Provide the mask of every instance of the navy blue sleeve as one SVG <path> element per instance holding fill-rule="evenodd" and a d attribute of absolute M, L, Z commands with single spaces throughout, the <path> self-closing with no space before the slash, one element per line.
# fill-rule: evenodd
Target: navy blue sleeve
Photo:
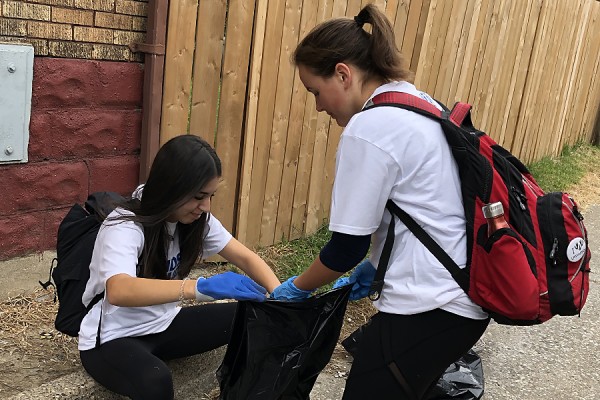
<path fill-rule="evenodd" d="M 322 249 L 319 257 L 322 263 L 330 269 L 339 272 L 346 272 L 350 270 L 363 260 L 367 253 L 370 245 L 371 235 L 358 236 L 334 232 L 330 240 Z"/>

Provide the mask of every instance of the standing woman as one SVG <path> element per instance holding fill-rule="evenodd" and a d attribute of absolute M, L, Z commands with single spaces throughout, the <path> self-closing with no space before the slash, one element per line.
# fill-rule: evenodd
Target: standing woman
<path fill-rule="evenodd" d="M 153 400 L 173 399 L 174 393 L 171 373 L 164 361 L 201 353 L 228 343 L 236 302 L 217 303 L 180 307 L 185 298 L 206 301 L 225 299 L 264 301 L 266 292 L 270 292 L 281 283 L 262 259 L 235 239 L 210 212 L 211 199 L 216 191 L 221 174 L 221 163 L 213 148 L 205 141 L 193 135 L 183 135 L 171 139 L 157 153 L 146 183 L 135 191 L 131 199 L 123 203 L 104 220 L 97 237 L 90 266 L 90 277 L 83 296 L 83 303 L 87 305 L 98 294 L 104 292 L 104 296 L 83 319 L 79 334 L 80 358 L 85 369 L 95 380 L 110 390 L 134 399 Z M 186 277 L 199 257 L 204 258 L 218 253 L 249 276 L 228 272 L 204 279 L 190 280 Z"/>
<path fill-rule="evenodd" d="M 380 257 L 391 217 L 384 209 L 389 198 L 412 216 L 450 255 L 459 266 L 466 264 L 466 229 L 457 167 L 439 124 L 415 113 L 394 107 L 380 107 L 361 112 L 375 94 L 391 91 L 408 93 L 422 98 L 440 108 L 437 103 L 406 80 L 410 73 L 402 67 L 402 57 L 396 46 L 392 26 L 383 14 L 373 5 L 366 5 L 354 19 L 340 18 L 327 21 L 317 26 L 300 42 L 293 56 L 300 78 L 308 91 L 315 96 L 317 111 L 325 111 L 344 129 L 338 146 L 329 225 L 333 235 L 310 267 L 299 276 L 291 278 L 273 291 L 272 298 L 296 302 L 308 297 L 313 290 L 335 280 L 358 264 L 372 245 L 370 259 L 359 264 L 349 278 L 341 278 L 336 284 L 350 282 L 353 286 L 351 300 L 367 296 Z M 469 350 L 483 334 L 489 322 L 488 315 L 470 300 L 444 267 L 403 224 L 396 224 L 394 244 L 381 296 L 374 304 L 378 311 L 367 325 L 347 381 L 343 399 L 423 399 L 449 365 Z M 363 29 L 364 24 L 370 24 L 372 34 Z"/>

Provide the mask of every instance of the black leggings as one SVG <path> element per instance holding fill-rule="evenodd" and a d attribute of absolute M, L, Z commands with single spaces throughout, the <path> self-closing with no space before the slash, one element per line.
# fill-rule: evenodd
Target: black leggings
<path fill-rule="evenodd" d="M 112 340 L 103 344 L 97 348 L 80 352 L 81 362 L 86 371 L 99 383 L 112 391 L 134 399 L 153 400 L 164 400 L 173 399 L 174 393 L 171 372 L 164 361 L 199 354 L 219 347 L 228 343 L 237 303 L 217 303 L 182 308 L 171 324 L 164 332 L 138 337 L 129 337 Z"/>
<path fill-rule="evenodd" d="M 343 400 L 362 400 L 370 398 L 381 400 L 422 400 L 435 385 L 448 366 L 459 359 L 463 355 L 480 339 L 490 320 L 476 320 L 465 318 L 439 309 L 424 313 L 412 315 L 404 315 L 388 314 L 380 312 L 374 315 L 364 331 L 346 383 Z"/>

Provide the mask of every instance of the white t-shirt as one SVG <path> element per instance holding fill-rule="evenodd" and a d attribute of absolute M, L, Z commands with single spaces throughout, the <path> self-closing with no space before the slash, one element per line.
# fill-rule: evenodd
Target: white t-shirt
<path fill-rule="evenodd" d="M 124 273 L 135 277 L 138 260 L 142 253 L 144 242 L 143 229 L 140 225 L 131 221 L 110 221 L 111 217 L 131 212 L 116 208 L 107 218 L 102 225 L 97 236 L 90 266 L 90 275 L 83 297 L 83 303 L 88 304 L 96 294 L 105 291 L 107 279 L 115 275 Z M 105 294 L 104 299 L 98 302 L 83 319 L 79 334 L 79 350 L 87 350 L 95 347 L 100 314 L 102 312 L 101 330 L 100 337 L 102 343 L 118 338 L 146 335 L 161 332 L 168 328 L 180 309 L 179 302 L 175 302 L 141 307 L 118 307 L 107 302 Z M 233 237 L 212 214 L 208 221 L 203 244 L 203 256 L 208 257 L 221 251 Z M 175 223 L 167 223 L 167 228 L 173 239 L 170 243 L 165 262 L 169 277 L 175 276 L 180 263 L 179 235 Z"/>
<path fill-rule="evenodd" d="M 465 222 L 458 170 L 439 123 L 413 112 L 393 107 L 380 107 L 353 115 L 342 134 L 336 156 L 336 167 L 329 226 L 331 231 L 355 235 L 372 235 L 371 263 L 377 267 L 390 221 L 390 214 L 385 208 L 386 200 L 391 199 L 417 221 L 461 267 L 466 263 L 466 241 Z M 420 313 L 439 308 L 468 318 L 483 319 L 488 316 L 481 308 L 473 303 L 440 263 L 402 223 L 396 220 L 395 240 L 380 299 L 373 304 L 382 312 L 406 315 Z M 381 86 L 374 91 L 373 96 L 386 91 L 395 91 L 409 93 L 420 97 L 439 107 L 430 97 L 407 82 L 392 82 Z"/>

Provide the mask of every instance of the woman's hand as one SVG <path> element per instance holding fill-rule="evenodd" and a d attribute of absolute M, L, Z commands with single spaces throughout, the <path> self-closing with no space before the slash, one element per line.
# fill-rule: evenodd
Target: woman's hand
<path fill-rule="evenodd" d="M 248 300 L 253 301 L 265 301 L 266 289 L 259 285 L 251 279 L 243 275 L 232 272 L 226 272 L 207 278 L 199 278 L 196 282 L 196 290 L 195 294 L 196 300 L 203 301 L 207 301 L 223 299 Z"/>

